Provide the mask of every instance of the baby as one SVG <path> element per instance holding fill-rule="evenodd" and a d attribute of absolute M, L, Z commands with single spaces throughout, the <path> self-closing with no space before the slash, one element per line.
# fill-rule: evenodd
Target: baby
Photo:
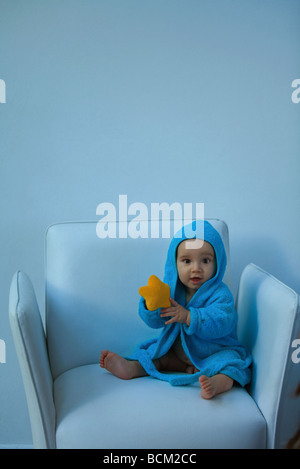
<path fill-rule="evenodd" d="M 234 300 L 228 288 L 222 281 L 226 267 L 226 255 L 223 243 L 219 234 L 207 221 L 198 220 L 180 230 L 171 241 L 166 262 L 164 282 L 169 284 L 171 292 L 171 307 L 148 311 L 144 298 L 140 300 L 139 313 L 142 319 L 152 328 L 163 328 L 160 336 L 138 346 L 132 357 L 126 358 L 106 350 L 101 353 L 99 365 L 122 379 L 129 379 L 149 375 L 169 382 L 173 385 L 189 384 L 199 380 L 202 398 L 209 399 L 230 389 L 235 381 L 243 386 L 250 381 L 250 371 L 251 357 L 245 348 L 238 342 L 236 334 L 237 313 L 234 307 Z M 197 237 L 204 232 L 204 240 Z M 163 373 L 167 371 L 175 373 Z"/>

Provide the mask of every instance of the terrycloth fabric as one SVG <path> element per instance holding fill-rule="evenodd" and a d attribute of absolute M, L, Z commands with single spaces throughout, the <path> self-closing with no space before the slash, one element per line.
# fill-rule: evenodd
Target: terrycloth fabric
<path fill-rule="evenodd" d="M 239 343 L 236 333 L 237 315 L 232 294 L 222 280 L 225 272 L 227 259 L 223 243 L 219 234 L 208 221 L 197 220 L 182 229 L 175 235 L 170 244 L 165 267 L 164 282 L 169 284 L 172 298 L 190 311 L 190 326 L 179 323 L 165 324 L 166 318 L 160 318 L 160 308 L 154 311 L 147 310 L 144 299 L 140 298 L 139 309 L 139 314 L 147 325 L 154 329 L 163 328 L 160 335 L 139 345 L 131 358 L 139 361 L 147 373 L 152 377 L 167 381 L 172 385 L 186 385 L 197 381 L 201 375 L 212 376 L 218 373 L 226 374 L 243 386 L 250 382 L 250 372 L 251 356 L 243 345 Z M 203 239 L 203 227 L 204 229 L 204 239 L 212 245 L 216 254 L 217 267 L 215 276 L 202 285 L 187 304 L 184 287 L 178 278 L 176 259 L 177 247 L 183 240 L 198 237 Z M 169 351 L 179 335 L 182 346 L 187 356 L 194 365 L 200 371 L 193 374 L 181 373 L 159 372 L 152 361 L 161 357 Z"/>

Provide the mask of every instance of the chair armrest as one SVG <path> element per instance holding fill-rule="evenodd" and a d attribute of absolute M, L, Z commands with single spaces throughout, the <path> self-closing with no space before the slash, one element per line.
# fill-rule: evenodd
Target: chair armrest
<path fill-rule="evenodd" d="M 33 441 L 35 448 L 55 448 L 55 409 L 53 399 L 53 381 L 49 364 L 45 335 L 35 294 L 31 281 L 25 273 L 19 271 L 14 274 L 10 287 L 9 302 L 9 317 L 16 350 L 21 370 L 28 405 Z"/>
<path fill-rule="evenodd" d="M 238 332 L 239 339 L 251 352 L 253 357 L 252 380 L 248 389 L 261 411 L 267 423 L 267 448 L 283 448 L 299 423 L 300 409 L 300 401 L 295 399 L 293 395 L 296 379 L 299 379 L 299 364 L 295 364 L 292 359 L 292 341 L 298 337 L 300 326 L 300 318 L 299 297 L 295 292 L 278 280 L 254 264 L 249 264 L 244 270 L 241 276 L 237 300 L 237 309 L 239 317 Z M 287 419 L 288 408 L 293 410 Z"/>

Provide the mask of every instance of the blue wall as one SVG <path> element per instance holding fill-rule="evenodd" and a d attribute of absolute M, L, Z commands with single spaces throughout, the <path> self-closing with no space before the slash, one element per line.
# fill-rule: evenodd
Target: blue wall
<path fill-rule="evenodd" d="M 8 293 L 12 274 L 18 269 L 24 270 L 32 279 L 43 312 L 44 234 L 47 226 L 57 221 L 97 219 L 96 208 L 100 202 L 113 202 L 117 207 L 119 194 L 128 194 L 128 203 L 143 202 L 149 207 L 152 202 L 205 202 L 205 217 L 217 217 L 227 221 L 231 235 L 232 287 L 235 295 L 241 271 L 248 262 L 255 262 L 300 293 L 299 202 L 300 105 L 292 102 L 292 81 L 300 76 L 300 2 L 295 0 L 49 0 L 0 0 L 0 78 L 6 83 L 6 103 L 0 103 L 0 211 L 1 215 L 0 248 L 0 338 L 6 342 L 6 363 L 0 364 L 0 445 L 31 445 L 31 436 L 24 392 L 8 321 Z"/>

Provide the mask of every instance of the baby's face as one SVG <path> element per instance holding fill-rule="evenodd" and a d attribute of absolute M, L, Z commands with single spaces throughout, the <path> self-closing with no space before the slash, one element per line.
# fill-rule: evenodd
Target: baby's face
<path fill-rule="evenodd" d="M 183 284 L 191 293 L 195 293 L 204 283 L 215 275 L 216 267 L 216 259 L 214 250 L 210 243 L 201 241 L 196 239 L 182 241 L 180 244 L 177 251 L 177 269 L 179 278 Z M 195 245 L 191 247 L 191 243 L 195 243 Z M 201 246 L 198 249 L 197 243 Z"/>

